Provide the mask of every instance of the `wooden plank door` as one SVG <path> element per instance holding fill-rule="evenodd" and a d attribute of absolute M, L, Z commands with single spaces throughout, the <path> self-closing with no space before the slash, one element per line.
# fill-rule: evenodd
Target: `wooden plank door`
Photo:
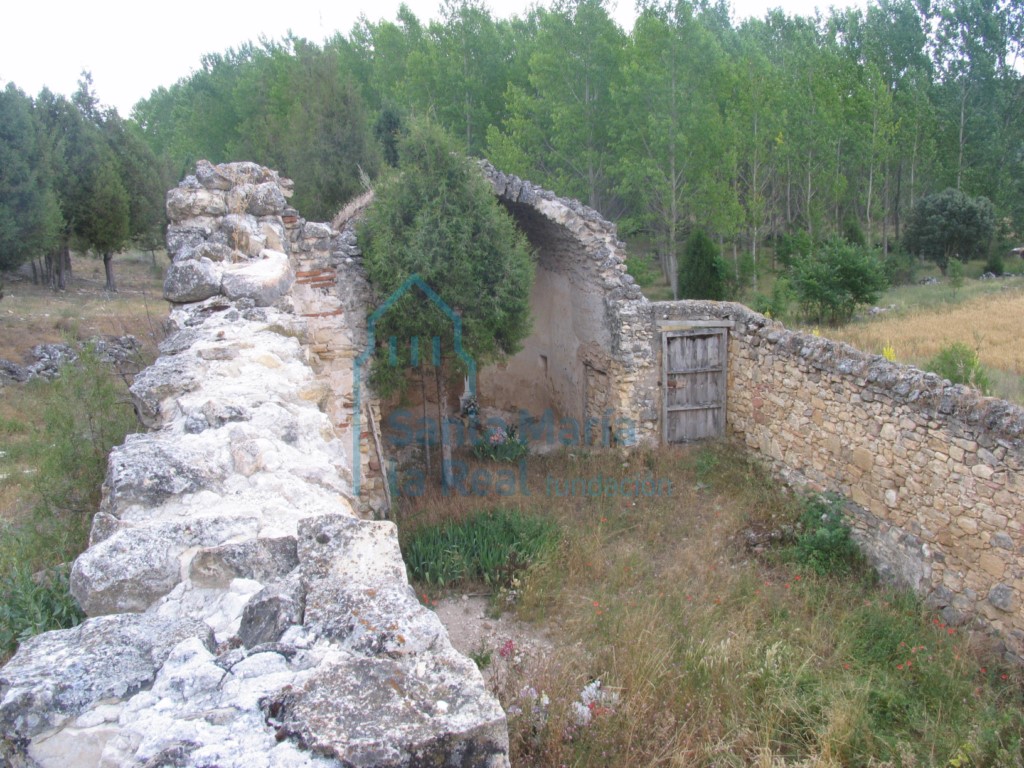
<path fill-rule="evenodd" d="M 683 443 L 724 435 L 726 415 L 727 359 L 728 331 L 721 327 L 702 328 L 683 330 L 663 331 L 662 338 L 663 442 L 668 443 Z"/>

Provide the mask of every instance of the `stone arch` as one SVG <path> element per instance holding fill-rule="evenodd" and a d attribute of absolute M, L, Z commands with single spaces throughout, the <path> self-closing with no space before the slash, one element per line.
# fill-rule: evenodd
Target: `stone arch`
<path fill-rule="evenodd" d="M 650 327 L 645 319 L 648 302 L 625 267 L 625 246 L 618 238 L 615 225 L 578 201 L 562 198 L 482 161 L 480 166 L 499 200 L 526 234 L 537 255 L 537 274 L 531 297 L 532 330 L 521 351 L 501 363 L 480 371 L 481 402 L 504 412 L 540 417 L 546 413 L 578 425 L 585 442 L 639 442 L 656 430 L 653 396 L 646 384 L 654 359 Z"/>

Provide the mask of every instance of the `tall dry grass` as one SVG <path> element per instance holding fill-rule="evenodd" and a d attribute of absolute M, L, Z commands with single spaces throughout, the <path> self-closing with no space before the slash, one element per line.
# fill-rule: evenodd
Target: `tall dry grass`
<path fill-rule="evenodd" d="M 740 532 L 752 524 L 769 529 L 796 520 L 802 506 L 740 452 L 719 446 L 631 453 L 578 451 L 529 460 L 529 493 L 503 497 L 432 497 L 404 502 L 405 525 L 463 514 L 471 507 L 503 506 L 556 519 L 564 534 L 557 553 L 527 573 L 516 609 L 519 618 L 542 624 L 559 644 L 543 665 L 496 692 L 509 714 L 515 766 L 848 766 L 945 765 L 962 749 L 978 764 L 1022 765 L 1021 674 L 975 652 L 970 633 L 942 625 L 911 597 L 881 589 L 866 577 L 823 578 L 778 555 L 749 553 Z M 629 477 L 644 473 L 671 480 L 671 493 L 659 496 L 583 495 L 557 497 L 545 492 L 547 478 Z M 583 726 L 576 717 L 581 690 L 594 679 L 618 697 Z M 542 707 L 524 695 L 522 688 L 545 692 L 550 702 Z"/>
<path fill-rule="evenodd" d="M 880 354 L 885 344 L 892 343 L 897 361 L 922 367 L 945 346 L 955 342 L 963 343 L 977 350 L 982 366 L 993 373 L 996 395 L 1020 402 L 1024 399 L 1024 386 L 1021 381 L 1024 371 L 1024 343 L 1022 339 L 1022 324 L 1024 320 L 1024 289 L 1014 289 L 978 296 L 957 304 L 938 304 L 912 309 L 898 310 L 829 330 L 826 334 L 831 338 L 846 342 L 868 353 Z"/>

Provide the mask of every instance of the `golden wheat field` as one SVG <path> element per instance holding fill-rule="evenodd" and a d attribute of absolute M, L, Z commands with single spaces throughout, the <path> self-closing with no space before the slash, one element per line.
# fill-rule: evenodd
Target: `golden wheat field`
<path fill-rule="evenodd" d="M 894 347 L 897 361 L 921 365 L 932 357 L 945 345 L 955 342 L 965 343 L 977 350 L 983 366 L 1019 377 L 1024 375 L 1024 289 L 1017 288 L 1003 292 L 975 297 L 962 303 L 910 310 L 898 310 L 827 331 L 829 337 L 849 343 L 866 352 L 879 354 L 888 342 Z"/>

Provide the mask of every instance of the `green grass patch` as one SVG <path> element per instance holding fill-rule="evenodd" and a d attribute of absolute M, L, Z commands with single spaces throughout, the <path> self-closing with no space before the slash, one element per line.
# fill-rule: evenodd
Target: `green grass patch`
<path fill-rule="evenodd" d="M 6 476 L 0 483 L 8 508 L 0 534 L 0 658 L 15 652 L 17 642 L 39 632 L 74 625 L 84 618 L 68 591 L 69 563 L 86 547 L 92 518 L 98 507 L 109 451 L 138 426 L 124 382 L 89 349 L 83 350 L 77 363 L 63 366 L 59 379 L 6 388 L 4 395 L 13 399 L 6 406 L 0 433 L 8 437 L 0 466 Z"/>
<path fill-rule="evenodd" d="M 974 262 L 965 266 L 965 280 L 963 286 L 954 291 L 949 283 L 949 279 L 940 275 L 937 268 L 925 275 L 939 280 L 939 284 L 923 285 L 919 284 L 895 286 L 889 288 L 878 301 L 879 306 L 895 305 L 902 312 L 921 310 L 939 310 L 951 306 L 965 303 L 979 297 L 999 293 L 1024 286 L 1024 278 L 1019 277 L 988 280 L 977 280 L 975 273 L 980 273 L 982 265 Z"/>
<path fill-rule="evenodd" d="M 402 548 L 411 580 L 424 585 L 443 588 L 468 582 L 481 582 L 495 589 L 510 586 L 515 577 L 552 549 L 558 541 L 558 526 L 549 519 L 498 508 L 475 513 L 462 520 L 418 527 L 405 536 Z"/>
<path fill-rule="evenodd" d="M 42 632 L 74 626 L 85 618 L 83 613 L 69 591 L 69 569 L 67 565 L 60 565 L 34 573 L 28 567 L 16 566 L 4 571 L 0 578 L 0 585 L 4 598 L 0 603 L 0 657 L 6 658 L 14 652 L 19 642 Z"/>

